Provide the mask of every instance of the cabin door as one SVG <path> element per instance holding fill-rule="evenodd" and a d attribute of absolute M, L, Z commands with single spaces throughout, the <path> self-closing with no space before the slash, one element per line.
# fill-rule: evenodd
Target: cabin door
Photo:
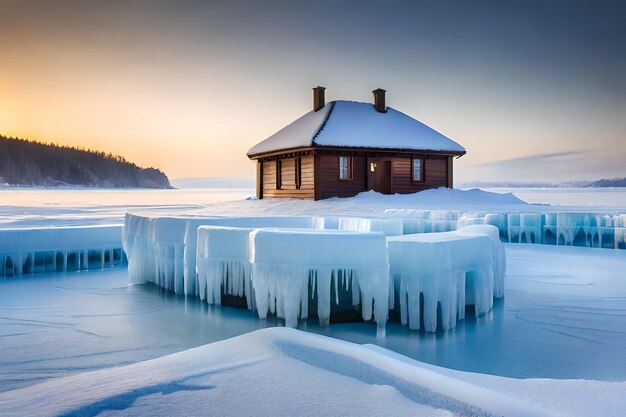
<path fill-rule="evenodd" d="M 391 184 L 392 164 L 392 160 L 369 159 L 368 174 L 368 189 L 384 194 L 391 194 Z"/>

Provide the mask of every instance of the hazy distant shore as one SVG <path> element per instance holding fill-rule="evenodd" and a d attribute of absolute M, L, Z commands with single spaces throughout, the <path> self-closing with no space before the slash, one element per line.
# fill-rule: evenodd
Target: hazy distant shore
<path fill-rule="evenodd" d="M 604 179 L 593 181 L 573 181 L 557 183 L 530 182 L 526 183 L 520 182 L 486 182 L 482 181 L 478 182 L 465 182 L 456 186 L 459 188 L 617 188 L 626 187 L 626 177 L 622 178 Z"/>

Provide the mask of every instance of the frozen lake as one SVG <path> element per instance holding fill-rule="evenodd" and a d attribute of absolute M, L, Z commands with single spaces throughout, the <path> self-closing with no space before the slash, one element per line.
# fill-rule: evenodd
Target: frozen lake
<path fill-rule="evenodd" d="M 301 329 L 359 343 L 375 343 L 424 362 L 461 370 L 520 378 L 530 377 L 626 380 L 626 278 L 626 251 L 516 244 L 507 246 L 508 269 L 505 299 L 497 302 L 494 311 L 485 319 L 460 321 L 456 329 L 445 333 L 430 334 L 410 331 L 396 323 L 387 323 L 387 339 L 375 339 L 375 325 L 368 323 L 333 324 L 328 328 L 319 328 L 315 319 L 300 323 Z M 0 281 L 0 390 L 7 390 L 36 383 L 46 379 L 153 358 L 278 324 L 273 318 L 262 322 L 252 311 L 208 306 L 195 299 L 188 300 L 147 285 L 127 286 L 127 273 L 123 267 L 105 271 L 28 276 Z"/>
<path fill-rule="evenodd" d="M 484 190 L 500 193 L 511 192 L 521 199 L 529 203 L 536 204 L 546 204 L 568 206 L 584 206 L 590 209 L 601 207 L 610 208 L 626 208 L 626 188 L 615 188 L 607 187 L 605 188 L 487 188 Z"/>
<path fill-rule="evenodd" d="M 122 224 L 124 213 L 129 210 L 143 210 L 148 209 L 152 211 L 191 210 L 202 208 L 207 204 L 224 201 L 242 200 L 254 194 L 254 189 L 244 188 L 224 188 L 217 186 L 209 188 L 199 188 L 163 190 L 142 189 L 138 190 L 122 189 L 83 189 L 73 188 L 53 189 L 31 188 L 0 188 L 0 227 L 21 227 L 62 225 L 67 226 L 89 224 Z"/>
<path fill-rule="evenodd" d="M 128 210 L 137 211 L 146 210 L 163 212 L 175 210 L 194 211 L 213 205 L 212 209 L 219 211 L 219 207 L 214 206 L 219 202 L 231 202 L 226 214 L 238 214 L 231 212 L 234 201 L 241 200 L 254 195 L 255 191 L 244 183 L 237 183 L 237 188 L 229 187 L 233 183 L 226 181 L 213 181 L 208 188 L 183 188 L 171 190 L 76 189 L 0 188 L 0 227 L 67 226 L 89 224 L 123 224 L 123 214 Z M 507 188 L 489 189 L 500 194 L 511 192 L 523 200 L 535 204 L 550 204 L 562 206 L 565 210 L 576 206 L 577 211 L 583 209 L 613 212 L 626 210 L 626 188 Z M 177 185 L 184 186 L 194 186 L 195 182 L 188 180 Z M 198 181 L 199 185 L 206 186 L 206 181 Z"/>
<path fill-rule="evenodd" d="M 301 329 L 359 343 L 377 344 L 421 361 L 460 370 L 521 378 L 576 378 L 626 381 L 626 251 L 516 244 L 507 246 L 508 267 L 504 300 L 498 301 L 489 316 L 479 321 L 469 318 L 459 323 L 456 329 L 445 333 L 413 332 L 393 321 L 387 324 L 387 339 L 375 339 L 375 325 L 368 323 L 333 324 L 330 328 L 319 328 L 316 319 L 300 323 Z M 47 274 L 0 280 L 0 391 L 31 385 L 47 379 L 154 358 L 282 323 L 273 319 L 262 321 L 251 311 L 209 306 L 195 299 L 187 300 L 147 285 L 129 286 L 126 268 L 118 268 L 105 271 Z M 67 225 L 122 224 L 125 211 L 214 211 L 221 214 L 236 215 L 248 211 L 269 214 L 282 210 L 286 214 L 308 214 L 320 208 L 359 214 L 374 209 L 382 213 L 386 207 L 336 200 L 303 204 L 291 202 L 259 202 L 253 207 L 243 199 L 255 193 L 252 188 L 216 183 L 208 188 L 189 188 L 176 190 L 0 189 L 0 227 L 45 227 Z M 626 189 L 495 189 L 499 193 L 512 192 L 530 203 L 558 205 L 569 209 L 626 212 Z"/>

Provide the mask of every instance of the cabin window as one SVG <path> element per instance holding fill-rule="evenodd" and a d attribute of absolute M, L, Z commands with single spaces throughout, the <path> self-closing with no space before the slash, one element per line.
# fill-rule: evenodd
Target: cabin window
<path fill-rule="evenodd" d="M 424 180 L 424 171 L 423 173 L 424 166 L 423 159 L 421 158 L 413 158 L 412 161 L 412 181 L 415 182 L 423 182 Z"/>
<path fill-rule="evenodd" d="M 281 189 L 282 185 L 282 161 L 280 160 L 276 160 L 276 190 Z"/>
<path fill-rule="evenodd" d="M 300 189 L 301 187 L 302 182 L 301 173 L 301 167 L 302 159 L 300 158 L 295 158 L 295 185 L 296 189 Z"/>
<path fill-rule="evenodd" d="M 352 180 L 352 157 L 340 156 L 339 159 L 339 180 Z"/>
<path fill-rule="evenodd" d="M 377 171 L 377 162 L 370 162 L 370 172 L 374 173 L 375 172 Z"/>

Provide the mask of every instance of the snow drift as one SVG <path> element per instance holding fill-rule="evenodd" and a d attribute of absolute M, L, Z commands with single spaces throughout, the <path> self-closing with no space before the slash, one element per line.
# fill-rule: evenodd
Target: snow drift
<path fill-rule="evenodd" d="M 144 362 L 61 378 L 0 394 L 0 414 L 6 416 L 111 415 L 189 416 L 207 412 L 227 416 L 288 415 L 317 416 L 395 416 L 400 415 L 542 417 L 554 416 L 587 417 L 592 416 L 615 417 L 622 415 L 625 382 L 612 382 L 535 379 L 522 380 L 461 372 L 421 363 L 376 346 L 355 344 L 286 328 L 272 328 L 259 331 Z"/>

